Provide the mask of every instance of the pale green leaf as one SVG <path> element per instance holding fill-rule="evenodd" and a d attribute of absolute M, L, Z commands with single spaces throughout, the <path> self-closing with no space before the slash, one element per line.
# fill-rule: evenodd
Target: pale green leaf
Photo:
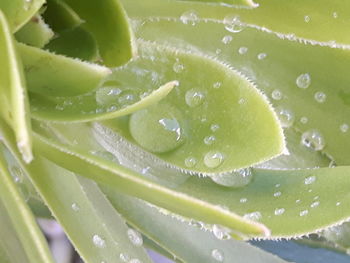
<path fill-rule="evenodd" d="M 22 63 L 18 55 L 15 43 L 5 16 L 0 9 L 0 60 L 2 64 L 0 68 L 0 101 L 1 107 L 0 116 L 11 126 L 16 137 L 17 144 L 26 162 L 30 162 L 32 158 L 31 141 L 31 132 L 30 117 L 26 86 L 22 65 Z"/>
<path fill-rule="evenodd" d="M 136 55 L 137 50 L 134 42 L 134 38 L 127 15 L 122 5 L 119 0 L 106 0 L 97 2 L 93 0 L 64 0 L 85 22 L 83 25 L 86 29 L 92 33 L 98 44 L 103 63 L 108 66 L 113 67 L 121 65 L 127 62 Z"/>

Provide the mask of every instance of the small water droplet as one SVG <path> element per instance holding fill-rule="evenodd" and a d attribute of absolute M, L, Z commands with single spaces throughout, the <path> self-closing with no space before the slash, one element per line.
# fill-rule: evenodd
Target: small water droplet
<path fill-rule="evenodd" d="M 215 142 L 216 138 L 214 135 L 209 135 L 211 136 L 206 136 L 203 141 L 205 141 L 203 142 L 207 145 L 211 145 Z"/>
<path fill-rule="evenodd" d="M 319 206 L 320 202 L 318 201 L 313 202 L 310 206 L 312 208 L 317 208 L 315 207 Z"/>
<path fill-rule="evenodd" d="M 183 64 L 178 61 L 176 61 L 173 65 L 173 69 L 175 73 L 180 73 L 184 71 L 185 67 Z"/>
<path fill-rule="evenodd" d="M 17 166 L 10 166 L 9 170 L 12 177 L 15 183 L 22 183 L 24 178 L 24 174 L 22 170 L 22 169 Z"/>
<path fill-rule="evenodd" d="M 96 102 L 100 105 L 108 105 L 117 101 L 119 97 L 123 90 L 119 87 L 117 87 L 121 85 L 118 82 L 114 81 L 106 81 L 101 87 L 96 90 Z"/>
<path fill-rule="evenodd" d="M 349 125 L 345 123 L 344 123 L 340 125 L 340 131 L 344 133 L 346 133 L 349 129 Z"/>
<path fill-rule="evenodd" d="M 276 191 L 273 195 L 275 196 L 273 197 L 278 197 L 282 195 L 283 194 L 279 191 L 277 193 Z"/>
<path fill-rule="evenodd" d="M 297 198 L 296 203 L 300 203 L 301 201 L 302 200 L 298 199 Z"/>
<path fill-rule="evenodd" d="M 104 239 L 99 236 L 100 235 L 95 234 L 92 238 L 92 240 L 95 246 L 101 248 L 102 248 L 106 247 L 106 243 Z"/>
<path fill-rule="evenodd" d="M 222 43 L 227 44 L 228 44 L 232 41 L 233 37 L 231 35 L 227 35 L 222 38 Z"/>
<path fill-rule="evenodd" d="M 132 243 L 133 245 L 138 246 L 142 246 L 143 242 L 143 239 L 140 233 L 133 229 L 129 228 L 127 231 L 127 234 L 129 239 Z"/>
<path fill-rule="evenodd" d="M 285 211 L 285 209 L 283 208 L 276 208 L 274 212 L 275 215 L 282 215 Z"/>
<path fill-rule="evenodd" d="M 336 206 L 338 206 L 342 203 L 340 202 L 338 202 L 337 201 Z"/>
<path fill-rule="evenodd" d="M 223 186 L 230 187 L 242 187 L 248 185 L 251 181 L 253 176 L 251 168 L 243 168 L 245 169 L 240 169 L 229 173 L 217 174 L 211 175 L 210 178 L 216 183 Z"/>
<path fill-rule="evenodd" d="M 316 92 L 314 96 L 314 99 L 319 103 L 323 103 L 325 102 L 327 97 L 325 93 L 321 92 Z"/>
<path fill-rule="evenodd" d="M 76 203 L 72 203 L 71 207 L 73 211 L 77 212 L 78 210 L 79 212 L 80 208 L 78 204 Z"/>
<path fill-rule="evenodd" d="M 225 28 L 226 30 L 233 33 L 237 33 L 241 32 L 244 28 L 244 24 L 240 21 L 239 17 L 235 15 L 227 15 L 224 19 L 223 23 L 224 21 Z"/>
<path fill-rule="evenodd" d="M 195 26 L 199 19 L 198 15 L 196 11 L 190 10 L 192 11 L 187 11 L 183 13 L 180 17 L 181 22 L 184 24 L 186 24 L 190 25 Z"/>
<path fill-rule="evenodd" d="M 257 56 L 258 60 L 264 60 L 267 56 L 267 54 L 265 53 L 259 53 Z"/>
<path fill-rule="evenodd" d="M 197 162 L 196 158 L 192 157 L 189 157 L 185 159 L 185 163 L 186 167 L 194 167 L 197 163 Z"/>
<path fill-rule="evenodd" d="M 260 220 L 262 216 L 260 212 L 258 211 L 250 213 L 244 215 L 243 218 L 246 219 L 254 221 L 258 221 Z"/>
<path fill-rule="evenodd" d="M 220 88 L 222 84 L 221 82 L 216 82 L 213 84 L 213 88 L 216 89 Z"/>
<path fill-rule="evenodd" d="M 316 130 L 308 130 L 302 134 L 301 141 L 301 142 L 303 145 L 316 151 L 318 151 L 322 150 L 325 146 L 325 142 L 323 136 Z"/>
<path fill-rule="evenodd" d="M 215 237 L 220 240 L 227 240 L 231 238 L 229 229 L 226 228 L 222 226 L 214 224 L 212 228 L 212 231 Z"/>
<path fill-rule="evenodd" d="M 309 211 L 308 210 L 304 210 L 300 212 L 299 215 L 302 216 L 306 216 L 307 215 Z"/>
<path fill-rule="evenodd" d="M 239 54 L 241 54 L 242 55 L 247 53 L 248 52 L 248 48 L 246 47 L 240 47 L 238 50 Z"/>
<path fill-rule="evenodd" d="M 220 128 L 221 127 L 217 124 L 212 124 L 210 127 L 211 131 L 214 132 L 218 131 Z"/>
<path fill-rule="evenodd" d="M 310 22 L 310 16 L 306 15 L 305 17 L 304 15 L 304 20 L 306 23 Z"/>
<path fill-rule="evenodd" d="M 274 100 L 281 100 L 283 96 L 282 92 L 280 90 L 276 89 L 272 91 L 271 96 Z"/>
<path fill-rule="evenodd" d="M 310 177 L 306 177 L 304 180 L 304 184 L 307 185 L 313 184 L 316 180 L 316 176 L 308 176 Z"/>
<path fill-rule="evenodd" d="M 282 185 L 280 184 L 276 184 L 275 187 L 278 188 Z"/>
<path fill-rule="evenodd" d="M 217 151 L 209 151 L 204 157 L 204 163 L 207 167 L 211 168 L 215 168 L 219 166 L 220 166 L 224 159 L 224 155 L 221 152 Z"/>
<path fill-rule="evenodd" d="M 218 249 L 213 249 L 211 253 L 211 255 L 215 260 L 219 262 L 223 262 L 224 260 L 224 255 L 222 251 Z"/>
<path fill-rule="evenodd" d="M 302 117 L 301 116 L 300 121 L 302 124 L 306 124 L 308 122 L 308 118 L 306 117 Z"/>
<path fill-rule="evenodd" d="M 332 14 L 333 18 L 336 18 L 334 19 L 338 18 L 338 13 L 337 12 L 333 12 Z"/>
<path fill-rule="evenodd" d="M 196 107 L 202 104 L 204 100 L 205 96 L 204 95 L 201 91 L 195 89 L 191 89 L 186 92 L 185 97 L 186 104 L 190 107 Z"/>
<path fill-rule="evenodd" d="M 220 49 L 216 49 L 215 53 L 218 55 L 223 51 Z"/>
<path fill-rule="evenodd" d="M 309 87 L 311 83 L 311 78 L 309 74 L 308 73 L 304 73 L 304 74 L 299 75 L 296 80 L 296 85 L 300 88 L 305 89 Z"/>
<path fill-rule="evenodd" d="M 129 255 L 128 255 L 124 253 L 120 253 L 119 257 L 122 262 L 128 262 L 130 259 Z"/>
<path fill-rule="evenodd" d="M 294 122 L 295 118 L 295 117 L 292 111 L 279 107 L 278 106 L 275 110 L 283 128 L 288 128 L 292 126 Z"/>

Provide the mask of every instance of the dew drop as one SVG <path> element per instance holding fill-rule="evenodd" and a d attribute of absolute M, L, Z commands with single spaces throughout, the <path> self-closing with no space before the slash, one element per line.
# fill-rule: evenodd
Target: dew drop
<path fill-rule="evenodd" d="M 302 201 L 299 199 L 298 199 L 294 202 L 299 203 Z"/>
<path fill-rule="evenodd" d="M 204 163 L 207 167 L 211 168 L 215 168 L 221 165 L 224 159 L 224 155 L 221 152 L 217 151 L 209 151 L 204 157 Z"/>
<path fill-rule="evenodd" d="M 220 128 L 221 127 L 217 124 L 212 124 L 210 128 L 212 132 L 215 132 L 219 130 Z"/>
<path fill-rule="evenodd" d="M 180 17 L 180 19 L 183 24 L 187 24 L 190 25 L 195 26 L 199 19 L 198 15 L 195 11 L 191 10 L 192 11 L 187 11 L 183 13 Z"/>
<path fill-rule="evenodd" d="M 276 89 L 272 91 L 271 96 L 274 100 L 281 100 L 283 96 L 282 92 L 280 90 Z"/>
<path fill-rule="evenodd" d="M 306 117 L 302 117 L 301 116 L 300 121 L 302 124 L 306 124 L 308 122 L 308 118 Z"/>
<path fill-rule="evenodd" d="M 304 73 L 304 74 L 299 75 L 296 80 L 296 85 L 300 88 L 305 89 L 309 87 L 311 83 L 311 78 L 309 74 L 308 73 Z"/>
<path fill-rule="evenodd" d="M 212 231 L 215 237 L 220 240 L 227 240 L 231 238 L 230 233 L 230 231 L 226 228 L 222 226 L 214 224 L 212 228 Z"/>
<path fill-rule="evenodd" d="M 122 262 L 128 262 L 130 259 L 129 255 L 128 255 L 124 253 L 120 253 L 119 257 Z"/>
<path fill-rule="evenodd" d="M 24 178 L 24 174 L 22 170 L 22 169 L 17 166 L 11 166 L 9 169 L 11 175 L 15 183 L 22 183 Z"/>
<path fill-rule="evenodd" d="M 319 206 L 320 202 L 318 201 L 313 202 L 310 206 L 312 208 L 317 208 L 315 207 Z"/>
<path fill-rule="evenodd" d="M 333 12 L 332 14 L 333 18 L 336 18 L 334 19 L 338 18 L 338 13 L 337 12 Z"/>
<path fill-rule="evenodd" d="M 215 260 L 219 262 L 223 262 L 224 260 L 224 255 L 222 251 L 218 249 L 213 249 L 211 253 L 211 255 Z"/>
<path fill-rule="evenodd" d="M 206 136 L 203 141 L 205 141 L 203 142 L 207 145 L 211 145 L 215 142 L 216 138 L 214 135 L 209 135 L 211 136 Z"/>
<path fill-rule="evenodd" d="M 295 117 L 292 111 L 279 107 L 277 107 L 276 110 L 277 115 L 281 123 L 281 126 L 284 128 L 288 128 L 292 126 L 294 122 L 295 118 Z"/>
<path fill-rule="evenodd" d="M 218 55 L 223 51 L 220 49 L 216 49 L 215 53 Z"/>
<path fill-rule="evenodd" d="M 310 22 L 310 18 L 307 14 L 305 17 L 304 15 L 304 20 L 306 23 Z"/>
<path fill-rule="evenodd" d="M 276 191 L 273 195 L 275 196 L 273 197 L 278 197 L 282 195 L 283 194 L 279 191 L 277 193 Z"/>
<path fill-rule="evenodd" d="M 250 213 L 244 215 L 243 218 L 246 219 L 254 221 L 258 221 L 260 220 L 262 216 L 260 212 L 258 211 Z"/>
<path fill-rule="evenodd" d="M 308 176 L 310 177 L 306 177 L 304 180 L 304 184 L 307 185 L 313 184 L 316 180 L 316 176 Z"/>
<path fill-rule="evenodd" d="M 73 211 L 77 212 L 78 210 L 79 212 L 80 208 L 78 204 L 76 203 L 72 203 L 71 207 Z"/>
<path fill-rule="evenodd" d="M 253 176 L 251 168 L 243 168 L 245 169 L 241 169 L 228 173 L 218 174 L 214 174 L 209 177 L 216 183 L 223 186 L 230 187 L 242 187 L 248 185 L 251 181 Z"/>
<path fill-rule="evenodd" d="M 216 89 L 220 88 L 222 84 L 221 82 L 216 82 L 213 84 L 213 88 Z"/>
<path fill-rule="evenodd" d="M 306 216 L 307 215 L 309 211 L 308 210 L 304 210 L 300 212 L 299 215 L 302 216 Z"/>
<path fill-rule="evenodd" d="M 324 103 L 326 101 L 326 97 L 327 97 L 325 93 L 321 92 L 316 92 L 314 96 L 314 99 L 319 103 Z"/>
<path fill-rule="evenodd" d="M 285 211 L 285 209 L 283 208 L 277 208 L 276 210 L 275 208 L 274 214 L 277 215 L 282 215 Z"/>
<path fill-rule="evenodd" d="M 117 87 L 121 85 L 118 82 L 114 81 L 108 81 L 102 84 L 102 86 L 96 90 L 96 93 L 95 97 L 96 101 L 99 105 L 108 105 L 112 103 L 117 103 L 118 99 L 122 92 L 122 89 L 119 87 Z"/>
<path fill-rule="evenodd" d="M 225 17 L 223 23 L 224 21 L 225 29 L 228 31 L 233 33 L 237 33 L 241 32 L 244 28 L 244 26 L 242 22 L 240 20 L 238 16 L 233 15 L 229 15 Z"/>
<path fill-rule="evenodd" d="M 195 89 L 191 89 L 186 92 L 185 97 L 186 104 L 190 107 L 196 107 L 202 104 L 204 100 L 205 96 L 204 95 L 201 91 Z"/>
<path fill-rule="evenodd" d="M 301 142 L 303 145 L 316 151 L 318 151 L 322 150 L 325 146 L 325 142 L 323 136 L 316 130 L 308 130 L 302 134 L 301 141 Z"/>
<path fill-rule="evenodd" d="M 338 202 L 337 201 L 336 206 L 338 206 L 342 203 L 340 202 Z"/>
<path fill-rule="evenodd" d="M 133 245 L 138 246 L 142 246 L 143 242 L 143 239 L 140 233 L 133 229 L 129 228 L 127 231 L 127 234 L 129 239 L 132 243 Z"/>
<path fill-rule="evenodd" d="M 238 49 L 238 53 L 242 55 L 247 53 L 248 49 L 247 47 L 241 47 Z"/>
<path fill-rule="evenodd" d="M 267 56 L 267 54 L 265 53 L 259 53 L 257 56 L 258 60 L 264 60 Z"/>
<path fill-rule="evenodd" d="M 222 38 L 222 43 L 226 44 L 225 45 L 230 43 L 232 41 L 233 37 L 231 35 L 227 35 Z"/>
<path fill-rule="evenodd" d="M 194 167 L 197 163 L 197 162 L 196 158 L 192 157 L 189 157 L 185 159 L 185 163 L 186 167 L 190 167 L 188 168 Z"/>
<path fill-rule="evenodd" d="M 184 71 L 185 67 L 183 64 L 178 61 L 176 61 L 173 65 L 173 71 L 176 73 L 180 73 Z"/>
<path fill-rule="evenodd" d="M 99 235 L 95 234 L 92 238 L 92 240 L 95 246 L 101 248 L 107 247 L 106 246 L 105 240 L 100 237 Z"/>
<path fill-rule="evenodd" d="M 340 131 L 344 133 L 346 133 L 349 129 L 349 125 L 345 123 L 344 123 L 340 125 Z"/>

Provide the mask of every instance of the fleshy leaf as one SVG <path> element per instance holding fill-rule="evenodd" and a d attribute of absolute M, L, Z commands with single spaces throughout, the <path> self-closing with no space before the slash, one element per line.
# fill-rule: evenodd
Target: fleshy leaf
<path fill-rule="evenodd" d="M 38 12 L 41 7 L 45 2 L 45 0 L 33 0 L 29 1 L 17 0 L 0 0 L 0 10 L 5 13 L 6 16 L 9 21 L 10 32 L 15 32 L 21 28 L 24 25 Z"/>
<path fill-rule="evenodd" d="M 41 262 L 42 263 L 54 263 L 46 241 L 43 234 L 40 229 L 35 220 L 35 218 L 15 184 L 11 175 L 7 167 L 5 156 L 5 150 L 2 144 L 0 147 L 0 176 L 1 180 L 0 189 L 0 198 L 11 220 L 15 230 L 28 258 L 28 262 L 35 263 Z M 1 236 L 2 239 L 7 237 Z"/>
<path fill-rule="evenodd" d="M 25 80 L 23 70 L 22 63 L 18 55 L 15 43 L 5 16 L 0 9 L 0 60 L 2 63 L 2 67 L 0 67 L 0 100 L 1 108 L 0 115 L 11 127 L 16 136 L 17 145 L 22 154 L 25 161 L 29 163 L 32 159 L 31 138 L 31 132 L 30 117 L 28 101 Z"/>
<path fill-rule="evenodd" d="M 41 48 L 45 46 L 53 37 L 54 33 L 50 28 L 45 22 L 40 15 L 39 16 L 38 14 L 31 18 L 29 22 L 22 27 L 15 35 L 16 39 L 21 42 L 29 45 Z"/>
<path fill-rule="evenodd" d="M 179 86 L 163 100 L 156 105 L 133 114 L 128 121 L 122 120 L 112 120 L 106 124 L 119 133 L 133 144 L 139 146 L 178 169 L 191 173 L 204 174 L 223 173 L 249 166 L 269 159 L 283 152 L 285 146 L 282 130 L 275 114 L 263 95 L 257 90 L 252 82 L 224 63 L 201 54 L 191 53 L 139 41 L 140 57 L 122 68 L 130 73 L 137 72 L 136 86 L 145 86 L 145 80 L 149 78 L 150 85 L 157 85 L 170 79 L 175 79 L 179 80 Z"/>
<path fill-rule="evenodd" d="M 104 64 L 110 67 L 114 67 L 119 66 L 127 62 L 136 55 L 136 46 L 134 42 L 134 38 L 127 15 L 122 5 L 119 0 L 106 0 L 97 2 L 93 0 L 64 0 L 79 16 L 79 17 L 86 22 L 83 25 L 86 29 L 92 33 L 98 44 L 100 53 Z"/>
<path fill-rule="evenodd" d="M 241 32 L 231 33 L 226 30 L 223 23 L 199 20 L 195 26 L 183 24 L 177 19 L 152 19 L 144 23 L 136 34 L 143 38 L 163 44 L 178 46 L 211 54 L 215 54 L 220 60 L 225 61 L 252 79 L 258 87 L 271 97 L 274 107 L 282 122 L 282 127 L 298 130 L 300 140 L 305 146 L 311 149 L 326 153 L 340 165 L 348 165 L 350 140 L 348 135 L 350 131 L 349 126 L 350 105 L 348 84 L 350 80 L 346 69 L 350 67 L 349 52 L 342 49 L 308 45 L 302 43 L 280 39 L 276 35 L 251 28 L 244 28 Z M 212 34 L 203 34 L 208 31 Z M 314 140 L 310 140 L 314 135 Z"/>
<path fill-rule="evenodd" d="M 183 262 L 199 263 L 202 262 L 215 262 L 216 258 L 222 256 L 224 262 L 230 262 L 243 263 L 250 262 L 259 263 L 286 262 L 270 254 L 241 241 L 232 240 L 224 240 L 227 236 L 225 229 L 219 226 L 215 225 L 213 229 L 200 229 L 205 223 L 192 221 L 192 222 L 183 221 L 180 216 L 165 211 L 140 200 L 134 198 L 119 194 L 107 187 L 102 187 L 103 191 L 107 194 L 111 202 L 129 223 L 142 231 L 142 233 L 150 238 L 170 253 L 177 259 Z"/>

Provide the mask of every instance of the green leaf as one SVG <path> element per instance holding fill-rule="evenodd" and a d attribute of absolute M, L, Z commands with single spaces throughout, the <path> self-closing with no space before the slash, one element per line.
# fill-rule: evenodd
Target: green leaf
<path fill-rule="evenodd" d="M 134 38 L 129 23 L 127 15 L 122 5 L 119 0 L 108 0 L 97 2 L 93 0 L 64 0 L 85 22 L 83 25 L 86 29 L 92 33 L 98 44 L 103 63 L 108 66 L 113 67 L 121 65 L 127 62 L 136 55 L 136 46 L 134 42 Z"/>
<path fill-rule="evenodd" d="M 177 19 L 153 19 L 145 22 L 136 33 L 140 37 L 163 44 L 185 47 L 189 49 L 216 55 L 220 60 L 225 61 L 251 78 L 264 93 L 269 95 L 282 123 L 282 127 L 295 129 L 299 134 L 299 142 L 303 141 L 309 148 L 325 153 L 339 165 L 348 165 L 350 141 L 348 134 L 350 122 L 349 123 L 350 106 L 348 84 L 350 80 L 346 69 L 350 67 L 349 52 L 341 49 L 309 45 L 293 41 L 283 40 L 272 34 L 248 27 L 237 33 L 231 33 L 227 31 L 222 23 L 199 20 L 195 26 L 183 24 Z M 210 31 L 212 34 L 203 34 Z M 313 135 L 315 139 L 310 141 Z M 203 36 L 199 39 L 198 34 Z M 218 55 L 214 54 L 219 50 Z"/>
<path fill-rule="evenodd" d="M 122 0 L 130 17 L 135 18 L 145 18 L 153 16 L 178 18 L 183 15 L 187 14 L 189 10 L 198 17 L 207 19 L 224 21 L 229 31 L 234 32 L 234 28 L 242 26 L 257 28 L 261 30 L 270 32 L 282 38 L 287 38 L 316 45 L 326 45 L 331 47 L 338 46 L 345 48 L 350 48 L 350 37 L 344 33 L 350 25 L 350 21 L 345 17 L 350 9 L 350 4 L 341 0 L 336 0 L 331 2 L 324 0 L 317 2 L 320 4 L 315 9 L 315 3 L 311 0 L 286 1 L 274 0 L 262 0 L 256 1 L 258 8 L 248 8 L 230 7 L 223 5 L 207 5 L 206 2 L 202 3 L 194 3 L 181 1 L 165 0 L 144 1 Z"/>
<path fill-rule="evenodd" d="M 0 189 L 0 197 L 4 206 L 8 212 L 9 217 L 13 223 L 14 228 L 23 247 L 28 257 L 28 262 L 35 263 L 41 262 L 44 263 L 48 263 L 53 262 L 46 240 L 35 220 L 34 216 L 18 190 L 7 167 L 3 146 L 1 147 L 0 162 L 0 176 L 1 180 Z"/>
<path fill-rule="evenodd" d="M 223 262 L 235 262 L 240 263 L 253 262 L 257 263 L 270 262 L 286 262 L 276 257 L 242 241 L 230 240 L 224 240 L 226 234 L 224 228 L 216 225 L 210 229 L 205 228 L 201 229 L 204 223 L 191 221 L 193 222 L 184 221 L 181 217 L 151 205 L 141 200 L 119 194 L 107 187 L 101 187 L 107 195 L 110 201 L 129 223 L 142 231 L 142 233 L 150 238 L 173 255 L 173 257 L 183 262 L 199 263 L 204 262 L 216 262 L 213 254 L 218 257 L 222 254 Z"/>
<path fill-rule="evenodd" d="M 45 46 L 53 37 L 54 33 L 50 28 L 45 22 L 40 15 L 36 14 L 38 15 L 33 16 L 30 21 L 21 28 L 15 35 L 16 39 L 21 42 L 29 45 L 41 48 Z"/>
<path fill-rule="evenodd" d="M 16 136 L 17 145 L 22 154 L 25 161 L 29 163 L 32 159 L 31 140 L 31 131 L 29 107 L 23 70 L 21 61 L 18 56 L 14 40 L 11 34 L 9 26 L 3 13 L 0 9 L 0 60 L 3 66 L 0 69 L 0 99 L 1 109 L 0 114 L 11 127 Z"/>
<path fill-rule="evenodd" d="M 30 1 L 16 0 L 0 0 L 0 10 L 5 13 L 8 20 L 9 18 L 9 26 L 11 32 L 16 32 L 32 18 L 39 10 L 45 2 L 45 0 L 34 0 Z"/>
<path fill-rule="evenodd" d="M 180 85 L 171 93 L 156 105 L 133 114 L 128 121 L 122 120 L 113 120 L 105 124 L 136 146 L 140 146 L 147 151 L 153 153 L 151 158 L 157 158 L 165 161 L 177 169 L 189 173 L 206 174 L 223 173 L 249 166 L 272 158 L 283 152 L 285 146 L 282 130 L 275 114 L 263 95 L 255 88 L 254 84 L 232 68 L 218 60 L 203 55 L 155 45 L 140 41 L 140 58 L 122 68 L 128 72 L 137 72 L 137 86 L 156 85 L 170 79 L 177 79 Z M 119 142 L 111 140 L 109 136 L 103 135 L 101 140 L 109 140 L 108 144 L 115 144 Z"/>
<path fill-rule="evenodd" d="M 150 262 L 146 253 L 138 243 L 135 246 L 128 238 L 128 229 L 123 220 L 116 212 L 94 182 L 74 175 L 73 173 L 63 169 L 50 162 L 38 154 L 30 165 L 26 165 L 18 159 L 18 153 L 14 147 L 13 140 L 6 127 L 2 126 L 1 129 L 7 145 L 31 180 L 39 193 L 54 216 L 62 226 L 66 233 L 85 262 L 114 262 L 119 259 L 119 262 L 123 262 L 119 255 L 125 253 L 134 258 L 138 258 L 144 262 Z M 42 261 L 46 263 L 50 261 Z"/>
<path fill-rule="evenodd" d="M 51 41 L 45 47 L 45 49 L 49 50 L 55 53 L 68 56 L 68 57 L 72 57 L 80 59 L 84 61 L 93 61 L 97 59 L 98 55 L 98 49 L 96 41 L 90 33 L 79 26 L 72 29 L 63 31 L 59 35 L 59 36 Z"/>

